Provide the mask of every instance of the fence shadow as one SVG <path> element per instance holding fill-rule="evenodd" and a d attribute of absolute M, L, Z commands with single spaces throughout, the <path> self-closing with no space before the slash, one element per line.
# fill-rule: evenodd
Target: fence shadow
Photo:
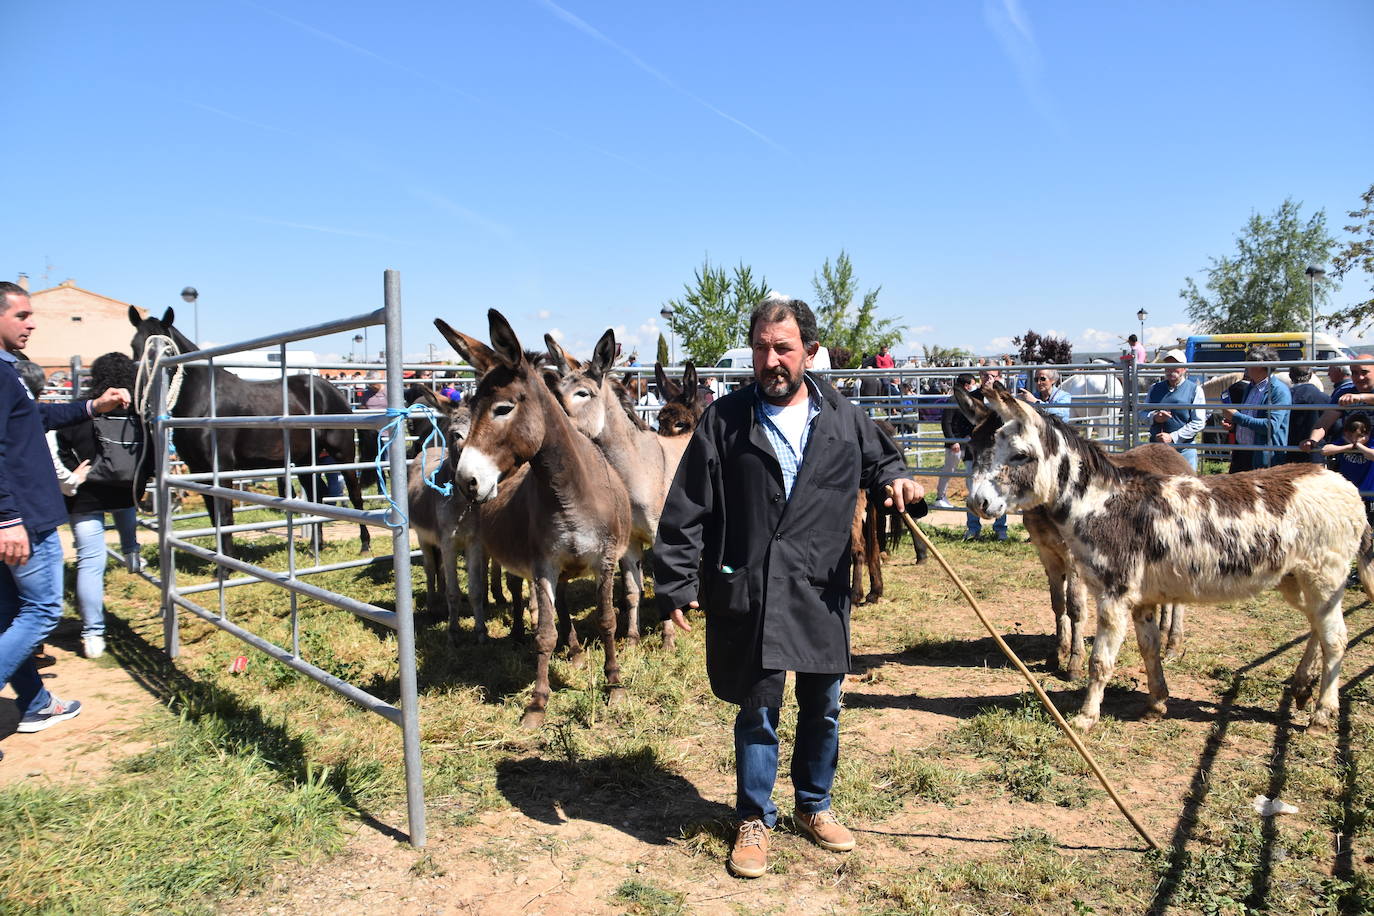
<path fill-rule="evenodd" d="M 1187 847 L 1199 822 L 1199 815 L 1209 792 L 1217 759 L 1239 708 L 1236 703 L 1245 675 L 1306 642 L 1309 634 L 1303 633 L 1236 669 L 1226 690 L 1216 705 L 1213 729 L 1209 735 L 1185 796 L 1185 801 L 1167 850 L 1163 875 L 1147 910 L 1147 914 L 1165 914 L 1172 906 L 1188 867 Z M 1277 797 L 1287 783 L 1286 762 L 1294 728 L 1287 719 L 1293 705 L 1290 690 L 1286 686 L 1276 716 L 1277 722 L 1272 748 L 1269 798 Z M 1263 908 L 1270 886 L 1277 839 L 1277 829 L 1272 818 L 1266 818 L 1262 828 L 1262 840 L 1258 864 L 1252 877 L 1250 893 L 1245 903 L 1247 910 Z M 1352 771 L 1347 770 L 1347 788 L 1342 801 L 1353 839 L 1354 816 L 1352 803 L 1354 788 Z M 1348 703 L 1342 698 L 1340 728 L 1349 737 Z M 1369 637 L 1374 631 L 1372 626 L 1348 642 L 1353 645 Z M 1363 602 L 1344 611 L 1347 619 L 1356 609 L 1369 606 Z M 1343 684 L 1342 697 L 1352 682 Z M 1341 864 L 1338 858 L 1337 869 L 1339 875 Z M 1171 700 L 1171 718 L 1175 708 Z"/>

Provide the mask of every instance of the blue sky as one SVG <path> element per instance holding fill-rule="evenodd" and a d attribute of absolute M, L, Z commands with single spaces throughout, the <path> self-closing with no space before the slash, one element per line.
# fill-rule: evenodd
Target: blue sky
<path fill-rule="evenodd" d="M 377 308 L 385 267 L 401 270 L 408 353 L 449 352 L 430 324 L 435 316 L 484 339 L 488 307 L 503 310 L 528 345 L 552 329 L 574 353 L 587 352 L 606 326 L 651 357 L 664 301 L 679 295 L 701 261 L 749 264 L 775 288 L 808 299 L 820 264 L 847 249 L 863 289 L 881 285 L 880 313 L 909 327 L 899 355 L 925 342 L 994 353 L 1027 328 L 1069 336 L 1080 350 L 1111 349 L 1148 309 L 1147 343 L 1171 339 L 1187 322 L 1178 289 L 1213 257 L 1228 254 L 1251 211 L 1272 212 L 1287 196 L 1326 213 L 1335 235 L 1374 178 L 1374 132 L 1367 105 L 1374 74 L 1374 3 L 1352 2 L 1035 2 L 1028 0 L 838 3 L 713 2 L 634 4 L 588 0 L 394 1 L 385 5 L 318 0 L 128 0 L 5 0 L 0 16 L 8 42 L 0 66 L 11 127 L 3 162 L 11 216 L 0 225 L 1 277 L 27 271 L 35 288 L 63 280 L 161 312 L 187 283 L 200 289 L 202 342 L 230 342 Z M 1333 294 L 1332 306 L 1368 297 L 1366 277 Z M 342 335 L 317 349 L 350 352 Z"/>

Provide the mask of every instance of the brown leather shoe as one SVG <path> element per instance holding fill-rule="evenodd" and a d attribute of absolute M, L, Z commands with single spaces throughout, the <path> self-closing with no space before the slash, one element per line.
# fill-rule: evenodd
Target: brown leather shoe
<path fill-rule="evenodd" d="M 735 842 L 728 860 L 728 868 L 734 875 L 745 878 L 758 878 L 765 874 L 767 867 L 767 859 L 769 831 L 760 818 L 750 818 L 740 824 Z"/>
<path fill-rule="evenodd" d="M 807 835 L 822 848 L 832 851 L 845 852 L 851 851 L 855 846 L 855 838 L 847 828 L 840 824 L 831 810 L 827 809 L 811 815 L 800 811 L 794 813 L 794 821 L 803 833 Z"/>

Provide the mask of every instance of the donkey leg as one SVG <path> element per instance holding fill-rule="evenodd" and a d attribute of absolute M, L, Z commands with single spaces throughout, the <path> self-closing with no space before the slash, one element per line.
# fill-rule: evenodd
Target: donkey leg
<path fill-rule="evenodd" d="M 1089 683 L 1081 711 L 1070 721 L 1074 727 L 1086 733 L 1099 721 L 1101 704 L 1105 688 L 1113 673 L 1118 653 L 1125 635 L 1127 610 L 1122 600 L 1099 597 L 1097 631 L 1089 668 Z"/>
<path fill-rule="evenodd" d="M 1320 646 L 1317 628 L 1317 623 L 1307 605 L 1308 597 L 1301 586 L 1291 574 L 1278 582 L 1278 589 L 1288 603 L 1303 613 L 1309 624 L 1309 636 L 1302 656 L 1289 683 L 1296 709 L 1305 708 L 1311 696 L 1316 679 L 1315 662 Z"/>
<path fill-rule="evenodd" d="M 1143 719 L 1148 720 L 1162 718 L 1167 710 L 1168 690 L 1164 675 L 1161 657 L 1161 639 L 1157 607 L 1152 605 L 1138 605 L 1131 611 L 1138 645 L 1146 672 L 1149 697 Z"/>
<path fill-rule="evenodd" d="M 643 563 L 643 549 L 641 545 L 633 544 L 619 562 L 623 574 L 625 594 L 625 636 L 630 645 L 637 645 L 641 637 L 639 612 L 642 595 Z"/>
<path fill-rule="evenodd" d="M 1068 661 L 1065 670 L 1070 680 L 1077 680 L 1083 676 L 1086 656 L 1085 641 L 1085 632 L 1087 623 L 1089 603 L 1086 587 L 1078 574 L 1070 568 L 1066 573 L 1065 586 L 1065 609 L 1069 650 Z"/>
<path fill-rule="evenodd" d="M 884 590 L 882 568 L 883 544 L 879 534 L 879 515 L 877 507 L 870 502 L 865 517 L 866 559 L 869 578 L 870 590 L 865 599 L 866 603 L 875 603 L 882 598 Z"/>
<path fill-rule="evenodd" d="M 574 665 L 581 662 L 583 655 L 583 646 L 580 641 L 574 624 L 572 620 L 567 595 L 567 580 L 560 577 L 557 586 L 555 602 L 558 623 L 557 624 L 558 642 L 567 644 L 570 660 Z"/>
<path fill-rule="evenodd" d="M 425 579 L 425 596 L 424 605 L 426 614 L 434 614 L 438 612 L 438 605 L 440 598 L 437 579 L 440 561 L 437 555 L 437 546 L 421 541 L 420 550 Z"/>
<path fill-rule="evenodd" d="M 556 640 L 554 598 L 550 573 L 533 570 L 535 578 L 531 580 L 531 593 L 538 610 L 538 620 L 535 638 L 537 653 L 535 682 L 530 701 L 521 720 L 521 727 L 533 730 L 542 726 L 550 693 L 549 676 L 549 664 Z"/>
<path fill-rule="evenodd" d="M 501 566 L 494 559 L 491 561 L 490 578 L 490 586 L 491 592 L 490 596 L 493 603 L 502 604 L 506 603 L 507 599 L 501 588 L 502 572 Z"/>
<path fill-rule="evenodd" d="M 1333 587 L 1329 596 L 1315 612 L 1313 632 L 1320 644 L 1322 657 L 1321 683 L 1316 707 L 1309 724 L 1309 731 L 1326 731 L 1339 716 L 1339 685 L 1340 671 L 1347 644 L 1347 629 L 1342 610 L 1342 600 L 1344 589 L 1344 574 L 1339 585 Z"/>
<path fill-rule="evenodd" d="M 452 536 L 443 536 L 438 549 L 438 581 L 435 585 L 442 585 L 444 598 L 450 618 L 463 613 L 457 571 L 457 557 L 458 545 Z"/>
<path fill-rule="evenodd" d="M 614 583 L 617 564 L 614 558 L 608 557 L 603 559 L 598 582 L 598 600 L 599 620 L 604 652 L 604 674 L 606 678 L 609 704 L 615 705 L 625 700 L 625 690 L 621 682 L 615 638 L 616 622 L 616 610 L 614 602 Z"/>
<path fill-rule="evenodd" d="M 1165 643 L 1164 662 L 1168 663 L 1182 659 L 1186 651 L 1184 641 L 1184 623 L 1186 611 L 1186 605 L 1174 603 L 1161 606 L 1161 629 L 1165 631 Z"/>
<path fill-rule="evenodd" d="M 473 613 L 475 638 L 479 643 L 487 641 L 485 601 L 487 583 L 486 578 L 487 564 L 485 552 L 478 538 L 474 537 L 468 546 L 465 557 L 468 574 L 468 594 Z M 459 629 L 457 607 L 450 607 L 449 623 L 450 641 L 456 644 L 458 640 Z"/>

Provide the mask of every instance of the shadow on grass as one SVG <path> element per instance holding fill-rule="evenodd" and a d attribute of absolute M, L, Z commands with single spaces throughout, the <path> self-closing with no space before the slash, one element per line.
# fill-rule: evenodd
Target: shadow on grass
<path fill-rule="evenodd" d="M 152 645 L 118 616 L 106 614 L 107 651 L 136 682 L 173 713 L 194 724 L 215 724 L 217 742 L 229 753 L 251 753 L 261 759 L 291 785 L 319 784 L 319 776 L 312 771 L 305 743 L 286 729 L 285 725 L 267 721 L 261 710 L 214 686 L 194 680 L 179 669 L 160 647 Z M 373 818 L 352 791 L 354 768 L 349 764 L 333 767 L 324 782 L 348 810 L 364 823 L 393 839 L 406 840 L 406 834 Z M 371 766 L 364 761 L 361 768 L 368 770 Z"/>
<path fill-rule="evenodd" d="M 712 820 L 727 821 L 734 818 L 733 808 L 703 798 L 690 782 L 665 767 L 652 748 L 645 747 L 628 753 L 559 760 L 532 758 L 502 760 L 496 765 L 498 791 L 526 817 L 544 824 L 559 825 L 570 817 L 605 824 L 647 844 L 662 845 L 680 835 L 683 825 Z"/>
<path fill-rule="evenodd" d="M 1165 854 L 1163 875 L 1147 910 L 1148 914 L 1163 914 L 1172 908 L 1191 863 L 1187 848 L 1199 821 L 1199 816 L 1208 794 L 1217 760 L 1237 711 L 1236 699 L 1246 674 L 1307 642 L 1308 635 L 1304 632 L 1236 669 L 1231 675 L 1231 681 L 1217 704 L 1212 728 L 1187 792 L 1184 805 Z M 1286 687 L 1279 707 L 1271 764 L 1270 798 L 1276 797 L 1286 784 L 1285 763 L 1293 729 L 1286 719 L 1292 704 L 1290 690 Z M 1273 817 L 1264 822 L 1258 863 L 1251 880 L 1251 887 L 1246 907 L 1262 907 L 1270 886 L 1277 834 Z M 1353 837 L 1355 817 L 1352 804 L 1355 787 L 1352 767 L 1348 767 L 1342 799 L 1343 822 L 1337 842 L 1347 849 Z M 1349 706 L 1342 698 L 1337 735 L 1349 736 Z M 1363 904 L 1344 896 L 1340 902 L 1340 912 L 1358 913 Z M 1336 877 L 1353 876 L 1353 864 L 1347 860 L 1344 867 L 1338 855 Z M 1374 631 L 1374 626 L 1348 642 L 1356 643 L 1369 637 Z M 1344 611 L 1346 617 L 1369 604 L 1362 603 Z M 1174 715 L 1174 705 L 1171 700 L 1170 717 Z M 1351 836 L 1344 835 L 1349 825 Z M 1348 690 L 1353 681 L 1343 685 Z"/>

